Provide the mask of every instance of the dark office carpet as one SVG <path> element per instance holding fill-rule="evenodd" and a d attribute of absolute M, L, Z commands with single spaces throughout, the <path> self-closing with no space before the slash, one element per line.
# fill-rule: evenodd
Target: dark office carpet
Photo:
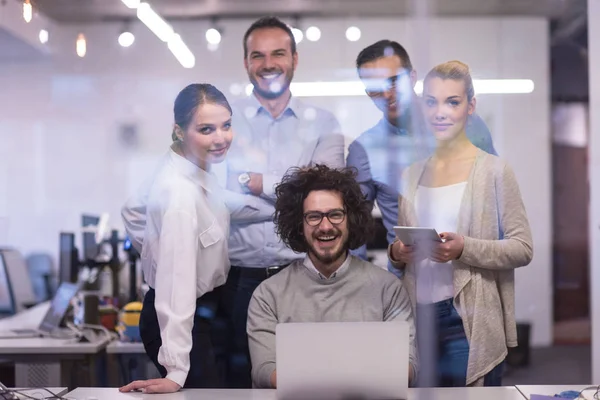
<path fill-rule="evenodd" d="M 543 348 L 536 348 L 531 350 L 530 363 L 529 367 L 514 368 L 508 367 L 503 379 L 502 385 L 507 386 L 521 384 L 553 384 L 557 385 L 562 384 L 591 384 L 591 346 L 581 345 L 579 346 L 558 346 Z"/>

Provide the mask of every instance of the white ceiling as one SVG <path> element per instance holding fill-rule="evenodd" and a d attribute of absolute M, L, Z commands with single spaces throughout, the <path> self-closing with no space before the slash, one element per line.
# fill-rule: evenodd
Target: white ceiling
<path fill-rule="evenodd" d="M 216 16 L 239 17 L 253 17 L 270 14 L 282 16 L 309 16 L 350 17 L 401 16 L 410 15 L 414 5 L 428 0 L 147 0 L 164 18 L 203 18 Z M 544 16 L 552 18 L 561 17 L 577 0 L 429 0 L 431 12 L 438 15 L 451 16 L 517 15 L 530 16 Z M 58 21 L 72 23 L 134 18 L 134 11 L 130 10 L 119 0 L 31 0 L 35 7 L 48 16 Z"/>

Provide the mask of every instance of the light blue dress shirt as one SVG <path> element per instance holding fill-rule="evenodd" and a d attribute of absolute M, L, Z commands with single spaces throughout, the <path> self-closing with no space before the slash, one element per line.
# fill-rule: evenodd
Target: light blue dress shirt
<path fill-rule="evenodd" d="M 354 167 L 358 170 L 357 180 L 368 201 L 376 201 L 382 215 L 382 220 L 387 232 L 388 243 L 393 243 L 395 236 L 393 226 L 397 225 L 398 215 L 398 199 L 402 170 L 410 165 L 431 155 L 435 148 L 435 144 L 430 139 L 427 143 L 417 142 L 418 138 L 408 134 L 406 130 L 400 130 L 383 118 L 376 125 L 363 133 L 350 144 L 348 151 L 347 166 Z M 491 154 L 497 155 L 494 148 L 490 132 L 485 123 L 479 116 L 474 115 L 469 118 L 466 130 L 467 137 L 474 145 Z M 352 253 L 366 260 L 366 245 Z M 400 272 L 388 263 L 388 269 L 399 276 Z"/>
<path fill-rule="evenodd" d="M 289 168 L 325 164 L 331 167 L 340 168 L 345 166 L 344 153 L 344 138 L 339 124 L 333 114 L 327 111 L 307 104 L 296 98 L 292 97 L 283 113 L 275 119 L 261 104 L 254 95 L 234 103 L 233 108 L 232 126 L 234 131 L 234 138 L 226 160 L 226 186 L 229 190 L 243 192 L 244 190 L 237 180 L 240 174 L 247 172 L 262 173 L 264 194 L 259 197 L 275 203 L 275 188 Z M 283 265 L 298 259 L 303 259 L 305 255 L 295 253 L 282 242 L 276 233 L 273 221 L 261 221 L 240 223 L 232 221 L 229 242 L 229 257 L 232 265 L 244 267 L 264 267 Z"/>

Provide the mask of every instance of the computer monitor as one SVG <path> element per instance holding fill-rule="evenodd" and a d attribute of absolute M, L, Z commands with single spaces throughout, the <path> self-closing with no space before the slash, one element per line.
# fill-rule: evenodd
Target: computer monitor
<path fill-rule="evenodd" d="M 0 252 L 0 313 L 5 314 L 13 314 L 15 311 L 12 292 L 4 259 Z"/>
<path fill-rule="evenodd" d="M 74 283 L 78 281 L 79 263 L 78 251 L 75 245 L 75 235 L 72 233 L 66 233 L 60 233 L 59 246 L 59 283 L 67 282 L 70 283 Z"/>
<path fill-rule="evenodd" d="M 95 260 L 98 255 L 99 251 L 99 246 L 96 239 L 96 232 L 98 225 L 100 221 L 100 217 L 96 216 L 88 215 L 83 214 L 82 217 L 83 239 L 83 255 L 85 260 Z"/>

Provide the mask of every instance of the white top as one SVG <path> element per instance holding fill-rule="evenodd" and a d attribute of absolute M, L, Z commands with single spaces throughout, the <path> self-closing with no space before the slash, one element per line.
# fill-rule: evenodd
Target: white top
<path fill-rule="evenodd" d="M 415 205 L 420 226 L 435 228 L 438 233 L 447 232 L 456 232 L 459 211 L 467 181 L 456 184 L 439 187 L 432 187 L 418 186 L 415 198 Z M 454 294 L 453 281 L 453 267 L 451 263 L 439 263 L 426 259 L 421 262 L 417 271 L 417 302 L 423 304 L 430 304 L 453 298 Z"/>
<path fill-rule="evenodd" d="M 201 169 L 171 149 L 159 166 L 149 187 L 143 187 L 128 204 L 146 203 L 145 227 L 141 257 L 141 264 L 145 280 L 155 291 L 155 306 L 161 333 L 162 344 L 157 361 L 167 369 L 167 377 L 182 386 L 186 380 L 190 365 L 189 355 L 192 345 L 192 331 L 196 306 L 196 299 L 217 287 L 224 284 L 230 267 L 227 251 L 227 241 L 230 217 L 215 177 Z M 136 236 L 129 228 L 136 225 L 127 219 L 127 204 L 122 213 L 129 236 Z"/>

